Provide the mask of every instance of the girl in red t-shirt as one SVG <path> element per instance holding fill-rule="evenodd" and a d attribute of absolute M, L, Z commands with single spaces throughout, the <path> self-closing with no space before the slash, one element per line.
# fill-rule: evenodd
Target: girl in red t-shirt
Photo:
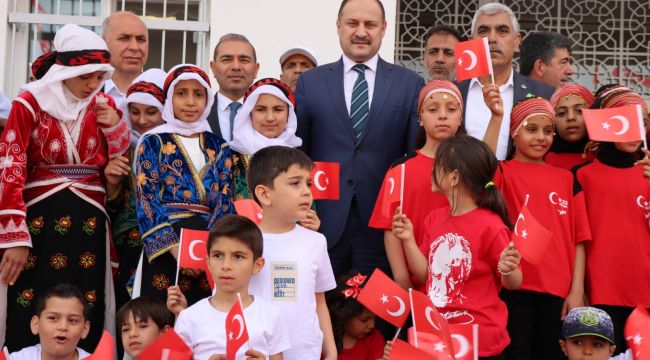
<path fill-rule="evenodd" d="M 517 291 L 502 290 L 501 296 L 508 306 L 508 329 L 512 342 L 507 351 L 509 359 L 547 360 L 564 359 L 557 344 L 561 336 L 562 319 L 571 308 L 583 306 L 584 290 L 585 249 L 583 241 L 592 239 L 586 223 L 586 212 L 582 206 L 576 205 L 573 196 L 573 177 L 570 171 L 544 163 L 544 156 L 552 145 L 555 112 L 549 101 L 538 97 L 524 99 L 513 107 L 510 118 L 510 135 L 514 144 L 513 153 L 509 160 L 500 163 L 495 178 L 495 184 L 501 191 L 508 207 L 509 217 L 521 235 L 527 229 L 527 218 L 519 219 L 519 213 L 524 204 L 528 207 L 530 214 L 552 233 L 551 240 L 540 260 L 534 264 L 523 259 L 524 282 Z M 535 241 L 535 233 L 531 229 L 525 240 Z"/>
<path fill-rule="evenodd" d="M 582 109 L 588 109 L 594 102 L 594 96 L 588 89 L 581 85 L 577 84 L 565 84 L 556 90 L 551 98 L 550 102 L 555 112 L 555 134 L 553 139 L 553 143 L 545 158 L 546 163 L 569 170 L 575 166 L 584 163 L 594 157 L 589 153 L 585 150 L 589 141 L 582 113 Z"/>
<path fill-rule="evenodd" d="M 457 135 L 442 142 L 436 151 L 436 163 L 433 170 L 433 189 L 446 197 L 451 206 L 432 211 L 425 220 L 425 239 L 419 248 L 414 238 L 413 225 L 407 215 L 397 210 L 393 220 L 393 234 L 403 242 L 409 266 L 417 280 L 427 284 L 426 292 L 440 312 L 450 323 L 479 324 L 479 356 L 483 359 L 498 358 L 510 341 L 506 328 L 508 313 L 505 305 L 498 295 L 501 286 L 514 290 L 522 283 L 522 274 L 519 268 L 520 254 L 509 240 L 509 221 L 504 200 L 492 181 L 497 167 L 497 160 L 488 146 L 481 141 L 465 135 Z"/>
<path fill-rule="evenodd" d="M 434 162 L 434 154 L 440 142 L 456 134 L 461 124 L 463 109 L 462 97 L 457 87 L 452 82 L 441 80 L 434 80 L 425 85 L 420 92 L 418 102 L 418 111 L 420 119 L 420 130 L 417 140 L 419 150 L 395 161 L 385 178 L 377 198 L 372 216 L 369 222 L 369 227 L 384 230 L 384 242 L 388 258 L 395 281 L 405 289 L 412 288 L 419 288 L 424 284 L 413 285 L 414 281 L 406 264 L 402 243 L 392 233 L 392 216 L 398 203 L 384 200 L 391 197 L 391 189 L 394 198 L 399 198 L 400 185 L 390 187 L 392 175 L 396 166 L 404 166 L 403 202 L 402 206 L 403 212 L 409 215 L 413 222 L 416 241 L 420 244 L 424 232 L 423 223 L 424 219 L 429 212 L 437 208 L 448 206 L 447 199 L 440 194 L 432 192 L 430 177 Z"/>
<path fill-rule="evenodd" d="M 375 315 L 357 301 L 357 297 L 366 280 L 366 276 L 349 272 L 338 279 L 336 288 L 326 293 L 326 300 L 331 319 L 334 336 L 338 354 L 338 360 L 376 360 L 382 358 L 384 353 L 385 342 L 381 333 L 375 329 Z"/>

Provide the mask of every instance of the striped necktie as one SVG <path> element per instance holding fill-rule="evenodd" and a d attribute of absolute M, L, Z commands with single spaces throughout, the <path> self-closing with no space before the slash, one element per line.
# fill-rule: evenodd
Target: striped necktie
<path fill-rule="evenodd" d="M 356 71 L 358 75 L 353 87 L 351 99 L 350 116 L 352 121 L 355 137 L 358 141 L 364 129 L 368 119 L 369 111 L 369 105 L 368 84 L 365 77 L 365 71 L 368 67 L 364 64 L 357 64 L 352 67 L 352 70 Z"/>

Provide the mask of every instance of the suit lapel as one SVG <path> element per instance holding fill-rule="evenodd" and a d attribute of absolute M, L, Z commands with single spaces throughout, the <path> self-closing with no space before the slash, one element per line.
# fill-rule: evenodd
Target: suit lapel
<path fill-rule="evenodd" d="M 221 137 L 223 137 L 222 136 L 219 123 L 218 112 L 218 97 L 216 93 L 214 96 L 214 101 L 210 112 L 207 119 L 211 129 L 213 133 Z"/>
<path fill-rule="evenodd" d="M 352 126 L 352 122 L 349 115 L 345 101 L 343 78 L 344 78 L 343 60 L 341 59 L 329 66 L 329 73 L 327 74 L 328 84 L 334 107 L 339 115 L 338 117 L 341 121 L 345 122 L 344 127 L 349 130 L 349 134 L 354 140 L 354 131 Z"/>
<path fill-rule="evenodd" d="M 391 85 L 393 72 L 391 67 L 387 66 L 386 62 L 379 58 L 377 65 L 377 70 L 375 78 L 374 89 L 368 120 L 359 140 L 358 143 L 361 143 L 369 132 L 372 127 L 379 119 L 383 105 L 386 103 Z"/>

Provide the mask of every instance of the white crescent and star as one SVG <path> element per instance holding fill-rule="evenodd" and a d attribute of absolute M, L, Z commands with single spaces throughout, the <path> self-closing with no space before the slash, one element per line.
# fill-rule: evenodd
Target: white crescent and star
<path fill-rule="evenodd" d="M 525 229 L 525 227 L 522 233 L 520 234 L 518 230 L 518 227 L 520 220 L 524 222 L 525 225 L 525 219 L 524 215 L 520 213 L 515 224 L 514 230 L 515 234 L 524 238 L 525 240 L 527 236 L 527 233 Z"/>
<path fill-rule="evenodd" d="M 398 309 L 394 311 L 390 311 L 386 308 L 386 312 L 390 315 L 394 317 L 398 317 L 403 315 L 406 309 L 405 304 L 405 303 L 400 297 L 396 296 L 393 295 L 392 297 L 397 300 L 399 304 L 399 308 Z M 388 302 L 388 298 L 386 295 L 382 295 L 381 299 L 382 303 L 386 303 Z"/>
<path fill-rule="evenodd" d="M 194 248 L 197 243 L 204 244 L 206 244 L 201 240 L 192 240 L 189 245 L 189 255 L 192 260 L 197 261 L 203 260 L 203 258 L 200 258 L 196 256 L 194 252 Z"/>
<path fill-rule="evenodd" d="M 621 130 L 617 132 L 614 132 L 615 135 L 622 135 L 626 133 L 629 129 L 630 124 L 628 119 L 624 116 L 620 115 L 616 115 L 609 118 L 612 119 L 618 120 L 621 122 L 622 126 Z"/>
<path fill-rule="evenodd" d="M 236 320 L 239 324 L 239 332 L 237 336 L 234 340 L 238 340 L 242 335 L 244 330 L 244 327 L 243 318 L 241 314 L 236 314 L 233 318 L 233 324 Z"/>
<path fill-rule="evenodd" d="M 477 59 L 476 55 L 473 51 L 469 50 L 466 50 L 461 53 L 463 54 L 468 54 L 470 57 L 471 61 L 469 66 L 464 69 L 468 71 L 471 70 L 477 65 Z"/>
<path fill-rule="evenodd" d="M 467 339 L 462 335 L 458 334 L 451 334 L 451 337 L 457 340 L 458 344 L 459 344 L 459 348 L 457 352 L 454 356 L 455 358 L 459 358 L 465 356 L 469 351 L 469 343 Z"/>
<path fill-rule="evenodd" d="M 389 194 L 392 194 L 394 190 L 395 186 L 395 181 L 393 177 L 391 177 L 388 179 L 389 187 Z"/>
<path fill-rule="evenodd" d="M 649 204 L 645 199 L 643 195 L 639 195 L 637 198 L 637 205 L 642 208 L 645 209 L 649 207 Z"/>
<path fill-rule="evenodd" d="M 435 323 L 431 317 L 431 315 L 433 312 L 433 308 L 429 306 L 427 306 L 425 312 L 425 316 L 430 325 L 439 331 L 441 330 L 440 325 Z"/>
<path fill-rule="evenodd" d="M 317 189 L 324 192 L 329 184 L 329 180 L 327 176 L 324 171 L 320 170 L 319 170 L 315 172 L 314 179 L 314 184 Z M 325 183 L 324 187 L 321 181 L 321 176 L 322 176 L 325 175 Z"/>

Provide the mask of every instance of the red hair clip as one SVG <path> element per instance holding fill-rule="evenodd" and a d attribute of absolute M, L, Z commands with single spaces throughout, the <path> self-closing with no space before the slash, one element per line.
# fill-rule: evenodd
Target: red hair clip
<path fill-rule="evenodd" d="M 361 286 L 364 282 L 367 277 L 359 273 L 346 281 L 346 285 L 350 287 L 342 291 L 346 299 L 352 296 L 355 300 L 359 294 L 361 290 Z"/>

